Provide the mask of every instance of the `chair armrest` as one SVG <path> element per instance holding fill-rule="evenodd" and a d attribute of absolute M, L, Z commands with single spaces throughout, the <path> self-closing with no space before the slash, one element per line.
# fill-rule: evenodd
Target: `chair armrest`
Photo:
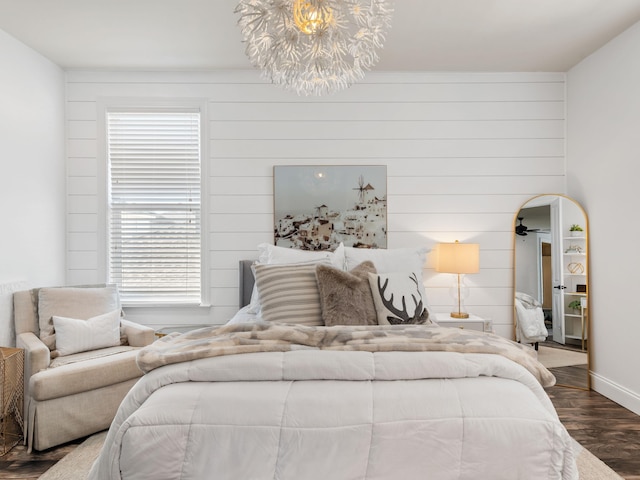
<path fill-rule="evenodd" d="M 128 339 L 128 344 L 135 347 L 142 347 L 153 343 L 156 339 L 155 332 L 152 328 L 135 323 L 121 318 L 121 324 Z"/>
<path fill-rule="evenodd" d="M 24 368 L 25 380 L 41 370 L 48 368 L 50 364 L 50 352 L 47 346 L 32 332 L 24 332 L 26 333 L 19 334 L 16 339 L 16 347 L 25 349 Z"/>

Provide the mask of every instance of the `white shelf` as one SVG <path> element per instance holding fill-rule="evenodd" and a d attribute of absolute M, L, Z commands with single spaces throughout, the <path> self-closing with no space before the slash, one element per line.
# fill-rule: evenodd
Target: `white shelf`
<path fill-rule="evenodd" d="M 572 232 L 563 232 L 562 239 L 562 248 L 563 276 L 565 279 L 565 285 L 572 290 L 577 289 L 577 284 L 586 284 L 588 276 L 587 263 L 588 259 L 587 244 L 587 237 L 586 232 L 575 232 L 580 234 L 572 237 Z M 565 328 L 564 338 L 573 341 L 577 340 L 582 342 L 583 348 L 586 337 L 586 331 L 580 332 L 586 327 L 586 306 L 587 292 L 581 292 L 562 290 L 562 303 L 564 310 L 562 316 Z M 568 304 L 576 300 L 579 301 L 583 308 L 576 310 L 568 308 Z M 574 271 L 574 272 L 569 271 L 569 264 Z"/>

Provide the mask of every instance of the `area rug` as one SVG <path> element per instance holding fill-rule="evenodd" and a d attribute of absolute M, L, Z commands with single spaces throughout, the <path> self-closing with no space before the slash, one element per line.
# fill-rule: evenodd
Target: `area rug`
<path fill-rule="evenodd" d="M 573 449 L 575 457 L 576 457 L 580 480 L 624 480 L 623 478 L 612 470 L 603 462 L 586 449 L 572 438 Z"/>
<path fill-rule="evenodd" d="M 557 348 L 547 347 L 540 345 L 538 352 L 538 359 L 546 368 L 555 368 L 587 364 L 587 354 L 584 352 L 574 351 Z"/>
<path fill-rule="evenodd" d="M 93 463 L 98 456 L 105 440 L 107 431 L 103 431 L 89 437 L 75 449 L 68 454 L 39 477 L 39 480 L 86 480 Z"/>
<path fill-rule="evenodd" d="M 106 431 L 91 436 L 61 460 L 39 477 L 39 480 L 86 480 L 92 464 L 99 454 L 106 436 Z M 573 447 L 577 462 L 580 480 L 625 480 L 573 439 Z"/>

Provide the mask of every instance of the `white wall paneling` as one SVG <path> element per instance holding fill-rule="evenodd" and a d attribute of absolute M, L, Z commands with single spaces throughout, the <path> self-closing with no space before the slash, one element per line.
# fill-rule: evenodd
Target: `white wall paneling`
<path fill-rule="evenodd" d="M 259 80 L 255 71 L 238 72 L 68 72 L 67 115 L 69 190 L 69 281 L 86 280 L 101 243 L 90 236 L 97 235 L 100 209 L 90 198 L 98 192 L 97 177 L 105 159 L 98 158 L 96 103 L 109 98 L 206 98 L 208 102 L 208 176 L 209 198 L 204 202 L 208 210 L 209 278 L 212 309 L 128 311 L 129 316 L 151 325 L 181 323 L 224 322 L 235 312 L 237 301 L 237 261 L 257 257 L 256 244 L 273 241 L 273 165 L 327 164 L 387 164 L 389 212 L 388 247 L 432 246 L 442 241 L 473 241 L 481 244 L 481 273 L 468 276 L 471 293 L 467 308 L 492 320 L 499 334 L 512 335 L 512 224 L 515 211 L 530 195 L 565 192 L 564 162 L 565 84 L 564 74 L 370 73 L 364 82 L 328 98 L 298 97 Z M 425 267 L 425 281 L 430 303 L 436 310 L 450 310 L 449 278 L 434 272 L 431 258 Z"/>

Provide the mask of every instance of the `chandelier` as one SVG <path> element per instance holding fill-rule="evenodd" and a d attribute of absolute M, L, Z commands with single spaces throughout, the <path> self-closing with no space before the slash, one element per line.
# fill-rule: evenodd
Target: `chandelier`
<path fill-rule="evenodd" d="M 363 78 L 365 71 L 370 70 L 379 60 L 376 50 L 381 48 L 390 25 L 392 12 L 391 0 L 240 0 L 235 12 L 241 16 L 238 21 L 246 47 L 245 52 L 253 65 L 261 70 L 263 75 L 271 81 L 301 95 L 318 95 L 329 94 L 348 87 Z"/>

